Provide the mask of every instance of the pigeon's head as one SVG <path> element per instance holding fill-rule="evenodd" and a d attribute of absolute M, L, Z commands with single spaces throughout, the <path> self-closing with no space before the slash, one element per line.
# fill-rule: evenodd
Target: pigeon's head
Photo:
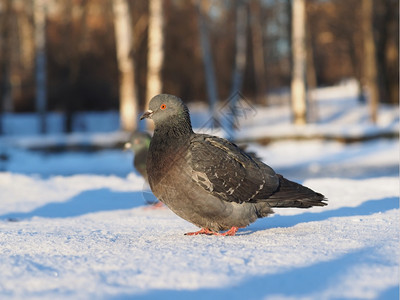
<path fill-rule="evenodd" d="M 146 132 L 134 131 L 136 132 L 133 132 L 130 138 L 129 142 L 125 143 L 124 145 L 124 149 L 127 150 L 132 150 L 134 153 L 143 149 L 148 149 L 150 144 L 151 138 L 150 134 Z"/>
<path fill-rule="evenodd" d="M 166 94 L 159 94 L 151 99 L 149 105 L 149 109 L 142 115 L 140 119 L 148 118 L 153 120 L 156 127 L 159 125 L 173 125 L 177 124 L 187 125 L 191 128 L 189 112 L 187 106 L 183 103 L 181 99 L 175 96 Z"/>

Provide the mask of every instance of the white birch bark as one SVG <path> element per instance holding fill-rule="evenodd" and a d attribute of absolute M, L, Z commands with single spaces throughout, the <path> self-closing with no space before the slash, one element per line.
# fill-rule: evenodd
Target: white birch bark
<path fill-rule="evenodd" d="M 164 57 L 164 47 L 163 24 L 164 23 L 163 16 L 163 0 L 149 0 L 149 14 L 148 37 L 148 54 L 147 61 L 148 65 L 147 70 L 146 99 L 146 107 L 147 109 L 151 99 L 156 95 L 162 93 L 162 81 L 161 74 Z M 146 119 L 148 129 L 153 127 L 153 123 Z"/>
<path fill-rule="evenodd" d="M 246 31 L 247 27 L 247 20 L 248 14 L 246 2 L 239 0 L 237 0 L 236 7 L 236 18 L 235 55 L 234 70 L 233 68 L 232 83 L 229 107 L 230 105 L 230 114 L 228 115 L 230 118 L 226 127 L 228 136 L 230 139 L 234 139 L 235 129 L 237 125 L 237 116 L 238 114 L 237 103 L 240 98 L 243 81 L 243 76 L 246 65 L 247 37 Z"/>
<path fill-rule="evenodd" d="M 305 0 L 293 0 L 292 13 L 292 55 L 293 61 L 291 87 L 291 101 L 294 119 L 294 123 L 300 125 L 306 123 L 306 84 L 305 80 L 306 72 L 306 54 L 305 23 L 306 17 L 305 4 Z"/>
<path fill-rule="evenodd" d="M 200 41 L 202 52 L 202 56 L 203 60 L 206 86 L 207 90 L 207 94 L 209 99 L 209 111 L 211 118 L 210 126 L 214 128 L 218 123 L 216 111 L 216 106 L 218 99 L 217 84 L 216 79 L 213 58 L 209 38 L 209 32 L 205 18 L 207 13 L 207 9 L 204 0 L 198 0 L 197 4 L 198 14 L 198 18 L 200 37 Z"/>
<path fill-rule="evenodd" d="M 370 108 L 370 118 L 373 123 L 377 122 L 378 99 L 379 97 L 378 81 L 377 72 L 377 65 L 376 50 L 373 32 L 373 0 L 362 0 L 362 22 L 363 36 L 364 58 L 364 79 L 368 93 L 368 96 Z"/>
<path fill-rule="evenodd" d="M 132 55 L 133 36 L 131 18 L 129 10 L 129 6 L 127 0 L 113 0 L 114 24 L 117 60 L 119 72 L 119 84 L 120 106 L 120 110 L 121 128 L 126 131 L 132 131 L 136 129 L 138 116 L 137 107 L 137 98 L 135 82 L 134 63 Z"/>

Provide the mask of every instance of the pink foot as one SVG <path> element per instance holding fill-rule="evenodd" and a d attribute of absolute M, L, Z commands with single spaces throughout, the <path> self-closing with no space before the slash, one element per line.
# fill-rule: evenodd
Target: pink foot
<path fill-rule="evenodd" d="M 233 236 L 235 235 L 239 228 L 240 227 L 233 227 L 227 231 L 223 233 L 221 233 L 218 235 L 225 236 Z"/>
<path fill-rule="evenodd" d="M 189 236 L 203 234 L 209 235 L 224 236 L 234 236 L 238 230 L 240 228 L 238 227 L 233 227 L 227 231 L 223 233 L 216 232 L 211 230 L 207 228 L 202 228 L 201 230 L 194 232 L 190 232 L 184 234 L 186 235 L 191 235 Z"/>
<path fill-rule="evenodd" d="M 207 228 L 202 228 L 201 230 L 194 232 L 189 232 L 184 234 L 187 235 L 191 235 L 189 236 L 202 234 L 211 235 L 215 235 L 219 233 L 212 231 Z"/>
<path fill-rule="evenodd" d="M 159 201 L 160 202 L 158 202 L 151 206 L 151 207 L 155 209 L 160 208 L 164 208 L 165 207 L 163 203 Z"/>
<path fill-rule="evenodd" d="M 145 210 L 149 210 L 162 209 L 166 208 L 163 203 L 159 201 L 159 202 L 156 203 L 146 207 L 144 207 Z"/>

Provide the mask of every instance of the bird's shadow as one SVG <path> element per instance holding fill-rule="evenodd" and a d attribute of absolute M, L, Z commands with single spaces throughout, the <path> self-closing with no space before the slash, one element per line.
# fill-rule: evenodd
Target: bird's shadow
<path fill-rule="evenodd" d="M 17 221 L 34 217 L 55 218 L 64 218 L 81 216 L 82 215 L 104 211 L 123 210 L 139 207 L 155 201 L 156 199 L 150 191 L 136 191 L 128 192 L 114 191 L 107 188 L 102 188 L 84 191 L 65 202 L 58 202 L 48 203 L 29 212 L 14 212 L 0 215 L 0 220 Z M 238 232 L 237 235 L 248 235 L 258 231 L 262 231 L 271 228 L 283 228 L 292 227 L 298 224 L 315 221 L 321 221 L 333 217 L 341 217 L 363 215 L 369 215 L 380 212 L 384 212 L 392 209 L 399 208 L 399 197 L 388 197 L 385 198 L 367 201 L 356 207 L 343 207 L 336 209 L 323 211 L 318 213 L 308 212 L 296 215 L 284 216 L 277 214 L 268 218 L 260 219 L 245 229 Z"/>
<path fill-rule="evenodd" d="M 280 273 L 273 272 L 262 275 L 249 276 L 231 284 L 217 288 L 203 288 L 191 290 L 155 289 L 150 289 L 142 294 L 121 294 L 108 298 L 113 300 L 138 299 L 156 299 L 160 298 L 173 299 L 256 299 L 265 298 L 269 295 L 282 295 L 289 298 L 295 298 L 301 296 L 306 298 L 314 293 L 329 291 L 333 282 L 338 281 L 343 274 L 365 263 L 376 263 L 373 253 L 380 251 L 373 247 L 362 247 L 330 259 L 298 267 L 290 268 Z M 380 199 L 367 201 L 356 207 L 342 207 L 337 209 L 314 213 L 309 212 L 298 215 L 284 216 L 277 215 L 274 217 L 261 219 L 244 230 L 238 232 L 237 236 L 247 235 L 273 227 L 291 227 L 301 223 L 313 221 L 322 221 L 334 217 L 364 216 L 399 208 L 399 197 L 387 197 Z M 398 286 L 389 285 L 379 291 L 378 299 L 398 299 L 399 291 Z"/>
<path fill-rule="evenodd" d="M 357 267 L 361 264 L 370 263 L 375 263 L 373 254 L 377 252 L 377 249 L 370 247 L 364 247 L 338 256 L 326 261 L 315 262 L 304 266 L 288 268 L 282 272 L 269 272 L 263 275 L 252 275 L 232 283 L 218 287 L 211 288 L 187 289 L 150 289 L 142 294 L 121 294 L 110 297 L 106 299 L 118 300 L 139 299 L 143 300 L 152 299 L 191 299 L 195 300 L 210 299 L 265 299 L 269 297 L 283 299 L 316 299 L 315 294 L 319 293 L 323 295 L 325 291 L 329 291 L 332 287 L 332 283 L 339 282 L 343 274 Z M 376 299 L 398 299 L 399 291 L 398 286 L 387 285 L 380 290 Z M 345 299 L 338 297 L 334 299 Z"/>
<path fill-rule="evenodd" d="M 107 211 L 130 209 L 145 205 L 148 200 L 152 195 L 150 192 L 144 191 L 125 192 L 117 191 L 113 191 L 107 188 L 99 188 L 101 189 L 96 189 L 84 191 L 65 202 L 58 202 L 48 203 L 29 212 L 18 212 L 8 213 L 0 216 L 0 220 L 19 221 L 17 220 L 28 219 L 33 217 L 58 218 L 76 217 L 86 214 Z"/>
<path fill-rule="evenodd" d="M 252 224 L 239 234 L 245 235 L 255 233 L 253 232 L 265 230 L 269 228 L 285 228 L 292 227 L 298 224 L 303 223 L 317 221 L 322 221 L 334 217 L 364 216 L 399 208 L 399 197 L 386 197 L 386 198 L 370 200 L 365 202 L 358 206 L 354 207 L 341 207 L 337 209 L 322 211 L 318 213 L 308 212 L 296 215 L 283 216 L 278 214 L 268 218 L 260 219 L 256 222 Z"/>

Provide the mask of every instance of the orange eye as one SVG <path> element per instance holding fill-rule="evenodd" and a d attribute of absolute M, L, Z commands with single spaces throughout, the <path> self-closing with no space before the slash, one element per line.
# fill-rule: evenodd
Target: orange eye
<path fill-rule="evenodd" d="M 166 109 L 166 104 L 163 104 L 159 107 L 163 110 Z"/>

